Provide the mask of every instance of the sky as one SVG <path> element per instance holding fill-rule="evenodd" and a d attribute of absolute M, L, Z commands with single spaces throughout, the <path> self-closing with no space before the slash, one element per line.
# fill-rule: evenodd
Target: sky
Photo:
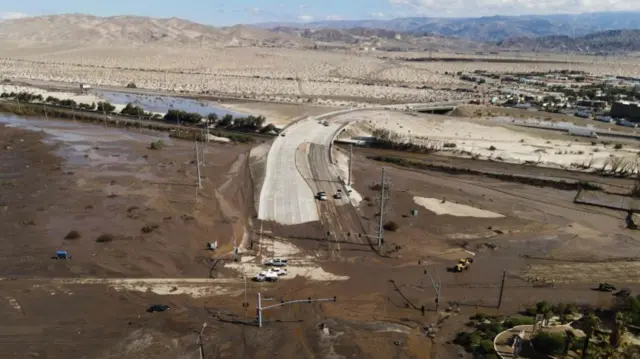
<path fill-rule="evenodd" d="M 352 20 L 375 19 L 386 19 L 415 16 L 452 17 L 470 17 L 500 15 L 575 13 L 598 11 L 617 11 L 640 10 L 640 0 L 318 0 L 314 1 L 294 0 L 110 0 L 106 1 L 68 0 L 34 0 L 19 2 L 1 0 L 0 5 L 0 19 L 8 19 L 29 16 L 70 13 L 85 13 L 99 16 L 136 15 L 166 18 L 171 17 L 185 18 L 197 22 L 217 26 L 266 22 L 301 22 L 348 19 Z"/>

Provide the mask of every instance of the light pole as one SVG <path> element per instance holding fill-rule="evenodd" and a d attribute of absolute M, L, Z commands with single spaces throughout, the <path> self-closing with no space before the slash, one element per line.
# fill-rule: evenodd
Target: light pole
<path fill-rule="evenodd" d="M 257 295 L 258 300 L 257 307 L 257 313 L 258 327 L 261 328 L 263 323 L 262 318 L 262 311 L 273 308 L 291 304 L 300 303 L 324 302 L 331 301 L 336 302 L 338 297 L 334 296 L 333 298 L 325 298 L 313 299 L 310 297 L 306 299 L 287 301 L 288 302 L 281 301 L 281 303 L 276 304 L 265 307 L 262 307 L 262 302 L 261 293 L 258 292 Z"/>
<path fill-rule="evenodd" d="M 204 359 L 204 353 L 202 337 L 204 331 L 207 325 L 207 324 L 205 321 L 202 326 L 202 328 L 200 332 L 199 332 L 197 344 L 198 344 L 199 348 L 200 359 Z"/>

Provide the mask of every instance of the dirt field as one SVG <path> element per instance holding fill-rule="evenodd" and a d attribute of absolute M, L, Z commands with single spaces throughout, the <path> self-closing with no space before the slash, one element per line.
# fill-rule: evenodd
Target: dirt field
<path fill-rule="evenodd" d="M 0 256 L 0 315 L 7 319 L 0 326 L 0 357 L 173 358 L 198 358 L 197 333 L 207 321 L 203 334 L 205 357 L 428 358 L 447 358 L 459 356 L 461 349 L 448 343 L 477 310 L 495 314 L 502 272 L 508 272 L 501 313 L 513 313 L 542 299 L 605 306 L 612 302 L 611 295 L 590 290 L 604 280 L 638 289 L 636 276 L 620 258 L 640 257 L 635 245 L 639 234 L 624 229 L 624 213 L 572 204 L 574 192 L 509 183 L 472 175 L 453 175 L 385 166 L 391 189 L 385 218 L 399 223 L 397 232 L 386 232 L 382 255 L 367 245 L 328 242 L 322 228 L 313 224 L 289 227 L 255 221 L 254 189 L 260 173 L 249 173 L 249 148 L 243 145 L 208 144 L 202 167 L 203 187 L 197 200 L 194 143 L 168 140 L 161 150 L 149 150 L 147 145 L 165 134 L 114 129 L 63 122 L 29 120 L 25 125 L 36 131 L 4 126 L 0 128 L 0 223 L 5 249 Z M 365 158 L 374 152 L 355 151 L 353 167 L 354 187 L 365 198 L 356 210 L 363 227 L 361 241 L 376 233 L 376 193 L 370 186 L 378 181 L 382 164 Z M 414 197 L 437 198 L 504 215 L 500 218 L 460 217 L 434 213 L 416 203 Z M 277 283 L 256 283 L 242 278 L 263 269 L 261 261 L 276 256 L 290 259 L 290 274 Z M 257 292 L 265 298 L 263 306 L 294 299 L 337 297 L 337 302 L 292 305 L 264 311 L 265 325 L 261 330 L 254 325 Z M 541 169 L 435 156 L 433 160 L 532 175 Z M 434 293 L 424 267 L 442 282 L 440 313 L 435 312 Z M 476 257 L 470 271 L 453 274 L 446 269 L 467 255 Z M 150 304 L 168 304 L 172 309 L 162 313 L 145 313 Z M 234 238 L 241 246 L 239 263 L 229 261 Z M 427 337 L 424 327 L 441 320 L 436 338 Z M 73 258 L 67 261 L 50 259 L 58 249 L 66 249 Z M 215 255 L 205 249 L 205 244 L 216 239 L 221 247 Z M 543 169 L 548 176 L 574 176 L 555 169 Z M 627 186 L 625 180 L 600 178 L 612 186 Z M 99 244 L 96 240 L 103 233 L 113 234 L 113 241 Z M 78 239 L 63 239 L 72 229 L 81 233 Z M 556 287 L 540 285 L 554 279 Z"/>

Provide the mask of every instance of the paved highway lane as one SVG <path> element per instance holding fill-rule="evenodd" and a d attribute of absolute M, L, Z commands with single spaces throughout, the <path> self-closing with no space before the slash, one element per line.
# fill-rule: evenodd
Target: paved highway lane
<path fill-rule="evenodd" d="M 304 177 L 300 172 L 299 166 L 309 167 L 309 164 L 296 164 L 296 155 L 300 146 L 306 143 L 324 144 L 331 140 L 335 132 L 339 129 L 339 125 L 324 126 L 313 118 L 309 118 L 293 125 L 286 129 L 285 136 L 279 136 L 274 142 L 269 152 L 267 160 L 265 180 L 261 191 L 259 209 L 259 219 L 267 221 L 274 221 L 284 225 L 293 225 L 320 220 L 314 193 Z M 300 149 L 302 151 L 308 151 L 308 146 Z M 302 156 L 302 160 L 306 160 L 307 156 Z"/>
<path fill-rule="evenodd" d="M 311 116 L 300 120 L 286 128 L 284 135 L 276 138 L 268 154 L 265 178 L 261 191 L 258 218 L 264 221 L 273 221 L 283 225 L 293 225 L 311 222 L 320 221 L 320 217 L 315 197 L 317 191 L 324 190 L 330 198 L 342 186 L 338 177 L 336 167 L 330 163 L 329 148 L 334 138 L 345 124 L 363 119 L 367 116 L 340 116 L 356 111 L 379 110 L 386 108 L 405 108 L 410 105 L 394 105 L 375 108 L 339 110 L 318 116 Z M 434 107 L 455 106 L 447 104 L 430 104 Z M 322 146 L 311 153 L 311 145 Z M 325 126 L 319 122 L 326 119 L 330 126 Z M 309 178 L 313 179 L 315 185 L 309 182 Z M 429 106 L 429 104 L 419 104 L 423 106 Z M 345 204 L 347 199 L 342 199 Z"/>

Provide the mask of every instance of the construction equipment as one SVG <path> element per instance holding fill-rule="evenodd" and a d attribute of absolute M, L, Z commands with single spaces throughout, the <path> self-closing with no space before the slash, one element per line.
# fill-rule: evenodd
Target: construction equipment
<path fill-rule="evenodd" d="M 616 290 L 615 286 L 605 282 L 606 283 L 600 283 L 598 287 L 598 291 L 608 292 L 612 292 Z"/>
<path fill-rule="evenodd" d="M 454 271 L 457 272 L 461 272 L 465 270 L 468 270 L 470 265 L 473 261 L 473 258 L 467 257 L 469 258 L 464 258 L 460 259 L 456 265 L 455 264 Z"/>

